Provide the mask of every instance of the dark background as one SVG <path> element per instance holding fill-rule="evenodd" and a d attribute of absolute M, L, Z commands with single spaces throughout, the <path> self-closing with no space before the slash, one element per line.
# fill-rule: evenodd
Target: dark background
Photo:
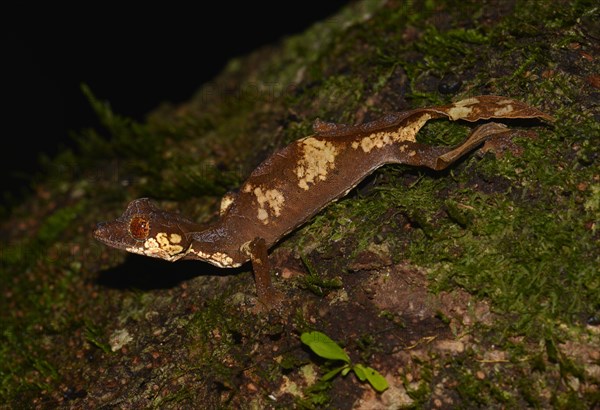
<path fill-rule="evenodd" d="M 241 6 L 226 2 L 202 6 L 202 12 L 186 8 L 155 10 L 151 17 L 133 14 L 124 15 L 117 10 L 111 10 L 108 17 L 105 10 L 93 10 L 58 19 L 40 13 L 36 21 L 27 18 L 2 31 L 2 83 L 4 107 L 0 171 L 3 175 L 1 191 L 17 198 L 29 189 L 31 177 L 39 172 L 38 160 L 41 152 L 53 157 L 63 147 L 73 147 L 68 134 L 88 127 L 99 128 L 98 121 L 80 90 L 80 83 L 85 82 L 99 99 L 109 101 L 114 112 L 142 121 L 146 113 L 165 101 L 177 103 L 187 100 L 204 83 L 212 79 L 232 57 L 246 54 L 261 46 L 273 43 L 285 36 L 300 33 L 317 21 L 330 17 L 348 1 L 325 1 L 321 2 L 303 2 L 301 7 L 289 4 L 275 5 L 248 4 Z"/>

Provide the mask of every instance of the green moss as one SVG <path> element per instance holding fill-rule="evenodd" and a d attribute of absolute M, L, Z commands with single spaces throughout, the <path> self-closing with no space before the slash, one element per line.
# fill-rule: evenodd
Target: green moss
<path fill-rule="evenodd" d="M 425 363 L 420 367 L 421 375 L 421 380 L 416 387 L 407 380 L 403 382 L 409 397 L 414 400 L 413 407 L 411 407 L 416 409 L 425 407 L 430 402 L 431 394 L 431 384 L 433 377 L 433 371 L 430 365 Z"/>
<path fill-rule="evenodd" d="M 469 199 L 465 198 L 461 203 L 475 210 L 472 231 L 460 232 L 450 225 L 441 227 L 434 239 L 413 242 L 410 248 L 411 258 L 421 264 L 435 267 L 434 276 L 439 288 L 447 288 L 449 284 L 462 286 L 470 292 L 490 298 L 498 310 L 517 316 L 517 320 L 506 324 L 518 332 L 529 330 L 534 336 L 542 317 L 550 316 L 569 322 L 583 313 L 592 311 L 599 287 L 597 258 L 594 254 L 595 244 L 590 232 L 572 215 L 551 212 L 546 203 L 535 205 L 530 202 L 520 204 L 497 196 L 487 197 L 477 195 Z M 452 260 L 452 264 L 439 264 L 446 260 Z"/>
<path fill-rule="evenodd" d="M 48 244 L 59 239 L 60 236 L 85 209 L 86 205 L 85 201 L 81 201 L 72 206 L 59 209 L 48 217 L 41 225 L 38 231 L 37 240 L 44 244 Z"/>
<path fill-rule="evenodd" d="M 188 331 L 193 341 L 191 347 L 193 360 L 197 363 L 198 369 L 227 386 L 235 386 L 234 376 L 235 368 L 241 365 L 234 349 L 236 335 L 243 331 L 243 326 L 238 317 L 232 314 L 231 310 L 226 308 L 224 303 L 225 297 L 209 302 L 201 311 L 197 313 L 189 324 Z"/>
<path fill-rule="evenodd" d="M 312 264 L 305 255 L 301 255 L 301 259 L 309 274 L 305 276 L 301 279 L 300 287 L 310 290 L 313 293 L 319 296 L 324 296 L 332 290 L 341 288 L 343 285 L 342 281 L 340 277 L 336 277 L 329 279 L 322 276 L 317 272 Z"/>
<path fill-rule="evenodd" d="M 182 388 L 175 393 L 170 394 L 166 396 L 155 399 L 152 404 L 152 408 L 157 409 L 163 409 L 172 406 L 176 406 L 179 404 L 186 405 L 195 399 L 195 397 L 191 390 L 187 388 Z"/>
<path fill-rule="evenodd" d="M 87 341 L 93 345 L 101 349 L 105 353 L 110 353 L 111 349 L 105 338 L 103 331 L 99 326 L 95 325 L 90 319 L 85 320 L 85 336 Z"/>
<path fill-rule="evenodd" d="M 0 357 L 0 379 L 2 383 L 0 390 L 3 397 L 15 397 L 28 394 L 37 390 L 52 389 L 52 384 L 59 379 L 59 372 L 53 360 L 47 357 L 47 346 L 52 345 L 57 335 L 69 328 L 73 319 L 69 312 L 76 296 L 74 292 L 74 285 L 78 280 L 81 264 L 72 258 L 71 243 L 65 238 L 71 238 L 76 229 L 76 223 L 88 208 L 88 203 L 83 200 L 57 210 L 40 223 L 36 236 L 8 246 L 3 249 L 1 262 L 3 267 L 0 271 L 2 283 L 7 284 L 5 297 L 0 299 L 0 310 L 10 314 L 3 318 L 3 330 L 0 336 Z M 41 269 L 53 270 L 54 275 L 41 282 L 33 273 Z M 24 382 L 29 378 L 37 381 L 32 384 Z M 32 368 L 38 373 L 32 376 Z"/>
<path fill-rule="evenodd" d="M 60 208 L 50 215 L 41 223 L 36 236 L 4 247 L 0 256 L 0 264 L 10 269 L 0 271 L 0 276 L 4 280 L 8 281 L 11 274 L 11 269 L 27 266 L 33 264 L 40 258 L 47 256 L 47 248 L 53 244 L 53 242 L 60 241 L 62 235 L 71 225 L 82 212 L 86 209 L 87 205 L 85 201 L 79 201 L 75 205 L 68 207 Z"/>

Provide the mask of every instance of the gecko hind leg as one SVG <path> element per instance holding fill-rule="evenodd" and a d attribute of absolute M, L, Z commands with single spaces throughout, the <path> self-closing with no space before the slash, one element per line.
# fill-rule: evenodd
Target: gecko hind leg
<path fill-rule="evenodd" d="M 467 153 L 471 151 L 490 138 L 498 137 L 502 134 L 512 134 L 513 132 L 504 125 L 498 123 L 490 122 L 477 127 L 471 133 L 463 143 L 432 159 L 432 162 L 425 165 L 435 170 L 440 170 L 444 169 Z"/>
<path fill-rule="evenodd" d="M 413 143 L 410 149 L 390 149 L 387 153 L 386 163 L 395 163 L 427 167 L 437 171 L 444 169 L 469 152 L 473 150 L 486 141 L 493 138 L 503 138 L 515 133 L 502 124 L 491 122 L 479 126 L 472 131 L 466 139 L 462 143 L 455 147 L 448 147 L 434 146 L 418 143 Z"/>

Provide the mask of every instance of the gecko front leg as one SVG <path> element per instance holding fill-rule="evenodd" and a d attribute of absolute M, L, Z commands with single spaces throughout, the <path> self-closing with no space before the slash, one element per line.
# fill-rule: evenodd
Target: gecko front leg
<path fill-rule="evenodd" d="M 269 309 L 281 302 L 282 296 L 273 286 L 271 278 L 271 267 L 268 258 L 268 250 L 264 238 L 257 237 L 248 244 L 246 251 L 251 261 L 253 269 L 258 300 L 261 305 Z"/>

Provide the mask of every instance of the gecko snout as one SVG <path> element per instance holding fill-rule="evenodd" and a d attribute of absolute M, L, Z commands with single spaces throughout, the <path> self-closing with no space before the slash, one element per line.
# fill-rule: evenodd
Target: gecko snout
<path fill-rule="evenodd" d="M 92 233 L 92 236 L 96 239 L 100 240 L 105 237 L 106 237 L 106 222 L 99 222 L 101 223 L 97 223 L 95 228 Z"/>

